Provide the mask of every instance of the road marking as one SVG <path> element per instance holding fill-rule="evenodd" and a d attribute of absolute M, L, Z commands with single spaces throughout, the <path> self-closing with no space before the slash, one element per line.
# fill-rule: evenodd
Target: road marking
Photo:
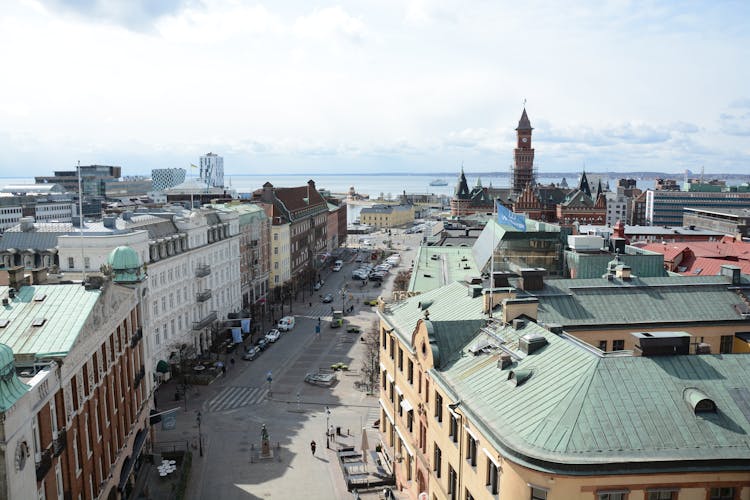
<path fill-rule="evenodd" d="M 267 394 L 267 388 L 239 387 L 234 386 L 226 388 L 208 403 L 208 411 L 216 412 L 233 409 L 253 404 L 261 403 Z"/>

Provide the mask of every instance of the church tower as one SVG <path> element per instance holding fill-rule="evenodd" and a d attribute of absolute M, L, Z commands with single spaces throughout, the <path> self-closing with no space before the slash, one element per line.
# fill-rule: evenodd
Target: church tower
<path fill-rule="evenodd" d="M 529 185 L 533 186 L 535 184 L 534 157 L 534 150 L 532 147 L 532 128 L 524 106 L 524 108 L 517 129 L 517 146 L 514 150 L 514 163 L 512 169 L 512 186 L 514 194 L 519 194 Z"/>

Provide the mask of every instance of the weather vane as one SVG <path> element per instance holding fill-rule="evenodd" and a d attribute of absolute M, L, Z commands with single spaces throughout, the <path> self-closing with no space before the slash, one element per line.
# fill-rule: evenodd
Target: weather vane
<path fill-rule="evenodd" d="M 523 107 L 525 108 L 526 103 L 527 101 L 525 97 L 523 100 Z"/>

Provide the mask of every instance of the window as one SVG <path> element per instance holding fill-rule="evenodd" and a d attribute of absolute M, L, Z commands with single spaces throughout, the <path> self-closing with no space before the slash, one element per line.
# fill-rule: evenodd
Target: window
<path fill-rule="evenodd" d="M 457 474 L 453 467 L 449 464 L 448 492 L 451 500 L 457 500 L 458 496 L 457 487 Z"/>
<path fill-rule="evenodd" d="M 84 265 L 85 269 L 90 269 L 90 258 L 88 257 L 84 257 Z"/>
<path fill-rule="evenodd" d="M 410 433 L 413 432 L 414 414 L 413 410 L 411 410 L 407 412 L 407 427 Z"/>
<path fill-rule="evenodd" d="M 398 398 L 398 411 L 399 417 L 402 417 L 403 415 L 403 408 L 402 404 L 404 397 L 403 399 L 403 395 L 399 395 Z"/>
<path fill-rule="evenodd" d="M 436 390 L 435 395 L 435 411 L 434 416 L 438 422 L 442 422 L 443 412 L 443 402 L 442 397 Z"/>
<path fill-rule="evenodd" d="M 722 335 L 720 343 L 720 353 L 725 354 L 732 353 L 733 349 L 733 345 L 734 335 Z"/>
<path fill-rule="evenodd" d="M 413 379 L 413 362 L 409 359 L 407 362 L 407 379 L 409 383 L 413 385 L 414 380 Z"/>
<path fill-rule="evenodd" d="M 546 500 L 547 498 L 547 490 L 533 486 L 530 486 L 531 490 L 531 494 L 530 499 L 533 500 Z"/>
<path fill-rule="evenodd" d="M 403 351 L 401 347 L 399 347 L 398 350 L 398 369 L 403 372 Z"/>
<path fill-rule="evenodd" d="M 669 490 L 665 490 L 647 491 L 647 500 L 675 500 L 677 491 L 670 489 Z"/>
<path fill-rule="evenodd" d="M 384 369 L 382 372 L 381 381 L 381 386 L 385 391 L 386 385 L 386 381 L 387 373 Z"/>
<path fill-rule="evenodd" d="M 69 269 L 73 269 L 75 267 L 74 262 L 74 258 L 72 257 L 68 257 L 68 267 Z"/>
<path fill-rule="evenodd" d="M 715 488 L 711 488 L 710 493 L 709 500 L 734 500 L 735 496 L 735 488 L 731 487 L 719 487 Z"/>
<path fill-rule="evenodd" d="M 61 469 L 61 464 L 62 460 L 57 460 L 55 467 L 56 484 L 57 496 L 58 500 L 62 500 L 64 495 L 63 484 L 63 479 Z"/>
<path fill-rule="evenodd" d="M 597 500 L 626 500 L 627 496 L 627 491 L 613 491 L 609 492 L 603 491 L 601 492 L 597 492 Z"/>
<path fill-rule="evenodd" d="M 624 340 L 620 339 L 618 340 L 613 340 L 612 346 L 612 350 L 615 351 L 621 351 L 625 349 L 625 344 Z"/>
<path fill-rule="evenodd" d="M 465 499 L 468 500 L 474 500 L 474 498 L 473 496 L 468 489 L 467 487 L 465 490 Z"/>
<path fill-rule="evenodd" d="M 452 413 L 450 413 L 449 435 L 454 443 L 458 443 L 459 435 L 458 420 L 456 416 Z"/>
<path fill-rule="evenodd" d="M 599 342 L 599 349 L 602 351 L 607 351 L 607 342 L 606 340 L 602 340 L 600 341 Z"/>
<path fill-rule="evenodd" d="M 393 360 L 395 356 L 395 340 L 393 336 L 391 336 L 390 339 L 390 356 L 391 360 Z"/>
<path fill-rule="evenodd" d="M 487 457 L 486 481 L 486 485 L 491 494 L 495 495 L 499 493 L 499 468 Z"/>
<path fill-rule="evenodd" d="M 467 430 L 466 435 L 466 457 L 465 457 L 472 467 L 475 467 L 477 464 L 477 441 Z"/>
<path fill-rule="evenodd" d="M 442 462 L 442 451 L 435 442 L 434 446 L 433 459 L 433 469 L 437 478 L 441 478 Z"/>
<path fill-rule="evenodd" d="M 386 329 L 382 329 L 382 347 L 385 351 L 387 348 L 387 333 Z"/>

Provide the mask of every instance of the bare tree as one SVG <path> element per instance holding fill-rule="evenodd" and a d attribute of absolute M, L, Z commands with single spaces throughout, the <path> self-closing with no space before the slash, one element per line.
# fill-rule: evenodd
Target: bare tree
<path fill-rule="evenodd" d="M 368 394 L 372 394 L 378 389 L 379 375 L 379 325 L 376 319 L 367 330 L 362 335 L 365 345 L 365 355 L 362 363 L 361 378 L 360 384 L 366 387 Z"/>
<path fill-rule="evenodd" d="M 172 352 L 171 357 L 176 359 L 176 363 L 179 369 L 180 381 L 178 384 L 178 394 L 175 396 L 177 400 L 180 391 L 185 399 L 186 408 L 187 410 L 187 391 L 191 388 L 187 378 L 190 368 L 189 364 L 196 356 L 196 349 L 192 344 L 182 343 L 175 343 L 169 346 L 169 347 Z"/>
<path fill-rule="evenodd" d="M 393 291 L 406 291 L 408 287 L 410 281 L 411 275 L 411 269 L 406 271 L 400 271 L 394 279 L 393 287 Z"/>

